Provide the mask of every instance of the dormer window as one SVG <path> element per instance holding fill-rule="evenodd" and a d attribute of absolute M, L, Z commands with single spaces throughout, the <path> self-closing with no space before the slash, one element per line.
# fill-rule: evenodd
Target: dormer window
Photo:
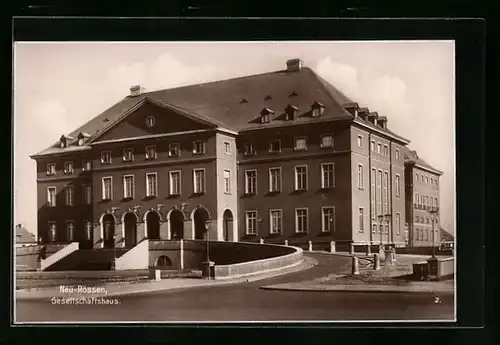
<path fill-rule="evenodd" d="M 285 119 L 286 121 L 293 120 L 296 118 L 296 115 L 298 111 L 298 109 L 297 107 L 289 104 L 285 110 Z"/>
<path fill-rule="evenodd" d="M 261 123 L 269 123 L 270 121 L 270 115 L 275 113 L 274 112 L 274 111 L 266 107 L 267 108 L 262 109 L 261 113 Z"/>
<path fill-rule="evenodd" d="M 78 146 L 83 146 L 85 142 L 86 139 L 90 137 L 90 134 L 84 132 L 80 132 L 77 137 L 78 141 Z"/>
<path fill-rule="evenodd" d="M 316 101 L 311 105 L 312 117 L 318 117 L 322 115 L 324 111 L 324 105 L 321 103 L 317 101 Z"/>
<path fill-rule="evenodd" d="M 147 116 L 146 119 L 146 125 L 147 127 L 152 128 L 155 124 L 155 117 L 153 116 Z"/>
<path fill-rule="evenodd" d="M 63 135 L 62 137 L 61 135 L 60 142 L 60 147 L 62 148 L 66 148 L 68 145 L 68 141 L 72 140 L 73 138 L 69 136 Z"/>

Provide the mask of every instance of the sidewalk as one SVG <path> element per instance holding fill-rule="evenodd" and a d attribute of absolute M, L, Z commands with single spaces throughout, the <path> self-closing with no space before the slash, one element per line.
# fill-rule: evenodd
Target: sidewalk
<path fill-rule="evenodd" d="M 183 279 L 166 279 L 159 281 L 154 281 L 131 283 L 106 283 L 98 286 L 94 285 L 90 286 L 81 285 L 80 291 L 78 291 L 78 285 L 67 285 L 68 289 L 64 291 L 65 286 L 24 290 L 16 290 L 16 300 L 35 300 L 56 298 L 101 297 L 112 297 L 162 291 L 174 291 L 183 290 L 189 288 L 230 285 L 246 283 L 296 272 L 308 269 L 316 265 L 317 261 L 308 257 L 304 257 L 303 261 L 299 264 L 282 270 L 244 277 L 236 279 L 226 280 Z M 84 289 L 97 288 L 97 290 L 87 292 Z"/>

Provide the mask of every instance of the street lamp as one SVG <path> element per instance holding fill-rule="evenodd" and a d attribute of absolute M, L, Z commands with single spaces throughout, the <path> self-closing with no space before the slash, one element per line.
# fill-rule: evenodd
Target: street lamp
<path fill-rule="evenodd" d="M 206 253 L 207 257 L 205 262 L 202 262 L 202 276 L 206 279 L 212 279 L 213 272 L 215 263 L 210 261 L 209 250 L 209 235 L 210 219 L 207 219 L 204 223 L 206 234 Z"/>
<path fill-rule="evenodd" d="M 204 223 L 206 234 L 206 246 L 207 258 L 207 262 L 210 262 L 209 251 L 209 232 L 210 220 L 207 219 Z"/>
<path fill-rule="evenodd" d="M 438 219 L 439 215 L 439 211 L 438 207 L 433 206 L 429 206 L 427 209 L 427 210 L 430 215 L 432 222 L 432 257 L 434 260 L 435 256 L 435 230 L 434 225 L 435 223 Z"/>

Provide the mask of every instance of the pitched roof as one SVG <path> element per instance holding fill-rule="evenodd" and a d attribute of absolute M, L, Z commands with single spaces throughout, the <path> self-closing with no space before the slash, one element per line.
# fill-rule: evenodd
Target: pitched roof
<path fill-rule="evenodd" d="M 418 155 L 417 151 L 411 149 L 407 147 L 404 147 L 403 150 L 404 158 L 405 162 L 412 163 L 421 167 L 424 168 L 431 170 L 436 173 L 440 175 L 444 174 L 439 170 L 435 168 L 428 163 L 420 157 Z"/>
<path fill-rule="evenodd" d="M 91 137 L 86 139 L 85 143 L 91 143 L 95 137 L 122 119 L 126 114 L 131 112 L 147 101 L 163 106 L 231 130 L 240 131 L 283 124 L 281 117 L 288 105 L 292 105 L 298 108 L 298 114 L 292 123 L 308 123 L 321 122 L 327 119 L 349 119 L 354 117 L 345 109 L 346 105 L 355 103 L 343 94 L 311 69 L 303 66 L 300 71 L 290 72 L 284 70 L 212 82 L 143 93 L 138 96 L 132 97 L 128 96 L 68 135 L 76 139 L 81 132 L 89 133 Z M 76 150 L 89 149 L 88 145 L 76 146 L 76 140 L 63 149 L 56 143 L 45 150 L 33 156 L 65 152 L 72 149 Z M 313 102 L 319 102 L 324 105 L 324 111 L 321 117 L 312 117 L 308 115 Z M 259 120 L 262 108 L 268 108 L 274 111 L 269 123 L 263 124 Z M 394 134 L 388 130 L 387 134 Z"/>
<path fill-rule="evenodd" d="M 33 243 L 37 242 L 37 240 L 34 234 L 30 233 L 25 227 L 19 224 L 20 225 L 16 225 L 16 234 L 15 232 L 16 238 L 16 243 Z"/>

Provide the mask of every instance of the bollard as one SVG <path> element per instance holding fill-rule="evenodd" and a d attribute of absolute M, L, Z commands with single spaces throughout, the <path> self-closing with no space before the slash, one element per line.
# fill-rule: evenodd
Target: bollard
<path fill-rule="evenodd" d="M 367 256 L 371 255 L 371 243 L 368 243 L 367 246 L 367 250 L 366 254 Z"/>
<path fill-rule="evenodd" d="M 374 256 L 374 266 L 373 264 L 374 270 L 379 270 L 380 268 L 380 259 L 379 254 L 375 253 Z"/>
<path fill-rule="evenodd" d="M 288 240 L 285 240 L 285 246 L 286 246 L 290 245 L 288 244 Z"/>
<path fill-rule="evenodd" d="M 259 244 L 264 244 L 264 240 L 261 238 L 259 242 L 261 243 Z"/>
<path fill-rule="evenodd" d="M 359 262 L 358 258 L 359 257 L 353 256 L 352 261 L 352 275 L 359 275 Z"/>
<path fill-rule="evenodd" d="M 351 243 L 350 246 L 350 254 L 354 254 L 355 250 L 354 252 L 354 243 Z"/>
<path fill-rule="evenodd" d="M 334 241 L 331 241 L 330 244 L 330 252 L 333 253 L 336 251 L 336 246 Z"/>
<path fill-rule="evenodd" d="M 308 241 L 308 251 L 312 252 L 313 250 L 312 241 Z"/>

